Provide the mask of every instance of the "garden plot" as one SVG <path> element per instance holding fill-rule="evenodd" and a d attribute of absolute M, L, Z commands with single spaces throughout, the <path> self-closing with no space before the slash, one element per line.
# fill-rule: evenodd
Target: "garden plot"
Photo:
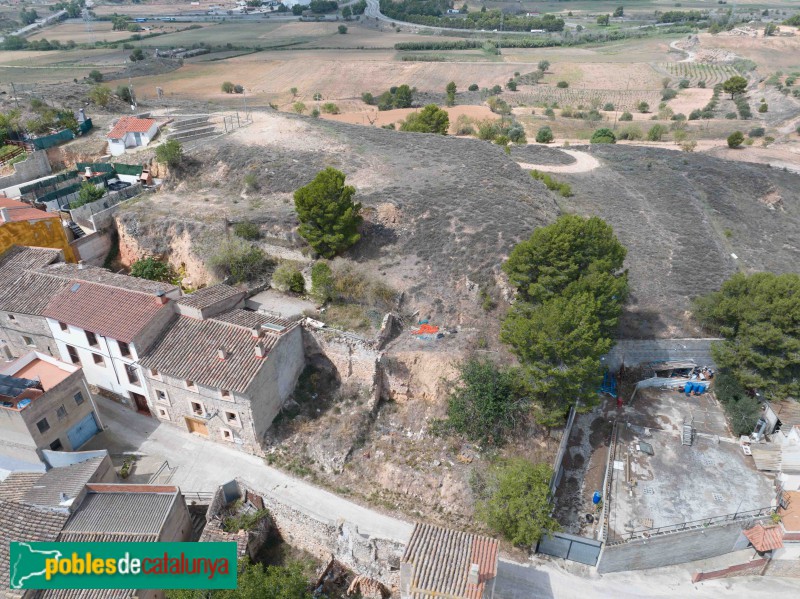
<path fill-rule="evenodd" d="M 713 88 L 717 83 L 721 83 L 733 76 L 740 74 L 732 65 L 726 64 L 714 64 L 694 62 L 671 62 L 669 63 L 663 63 L 659 66 L 675 78 L 689 80 L 692 87 L 696 87 L 700 81 L 704 81 L 707 88 Z"/>
<path fill-rule="evenodd" d="M 503 98 L 513 105 L 546 105 L 551 106 L 555 104 L 559 107 L 569 106 L 574 107 L 581 105 L 586 107 L 594 105 L 601 107 L 608 103 L 613 104 L 617 109 L 633 111 L 639 102 L 643 100 L 647 102 L 652 106 L 657 106 L 660 100 L 661 91 L 656 89 L 642 90 L 619 90 L 578 88 L 574 89 L 568 88 L 564 89 L 548 85 L 536 85 L 534 86 L 521 86 L 517 92 L 504 93 Z"/>

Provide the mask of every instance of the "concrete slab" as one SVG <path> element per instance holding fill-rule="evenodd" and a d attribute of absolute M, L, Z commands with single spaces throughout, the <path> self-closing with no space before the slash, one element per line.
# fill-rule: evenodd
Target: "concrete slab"
<path fill-rule="evenodd" d="M 316 304 L 310 301 L 295 297 L 289 296 L 274 290 L 266 290 L 251 297 L 246 300 L 246 307 L 253 310 L 262 310 L 288 320 L 293 320 L 302 316 L 306 310 L 316 310 Z"/>
<path fill-rule="evenodd" d="M 618 424 L 618 438 L 614 460 L 617 466 L 610 471 L 612 479 L 609 509 L 609 541 L 628 533 L 769 507 L 774 501 L 773 479 L 756 470 L 751 457 L 745 457 L 736 440 L 729 439 L 722 409 L 711 394 L 688 399 L 675 393 L 650 391 L 625 411 Z M 682 445 L 681 428 L 684 417 L 693 417 L 698 432 L 691 446 Z M 654 456 L 640 450 L 642 442 L 651 445 Z"/>

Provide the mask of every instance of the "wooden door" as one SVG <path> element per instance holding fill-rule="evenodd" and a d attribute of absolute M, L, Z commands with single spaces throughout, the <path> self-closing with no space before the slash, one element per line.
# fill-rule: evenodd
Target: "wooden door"
<path fill-rule="evenodd" d="M 193 433 L 197 433 L 204 436 L 208 437 L 208 429 L 206 423 L 200 420 L 188 417 L 185 417 L 186 422 L 188 430 Z"/>
<path fill-rule="evenodd" d="M 135 403 L 136 408 L 137 412 L 143 415 L 152 416 L 148 406 L 146 398 L 142 395 L 137 393 L 131 392 L 131 396 Z"/>

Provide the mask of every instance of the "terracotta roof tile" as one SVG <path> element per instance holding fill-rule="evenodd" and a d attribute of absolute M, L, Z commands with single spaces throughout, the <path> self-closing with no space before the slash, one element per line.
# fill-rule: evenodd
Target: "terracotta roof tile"
<path fill-rule="evenodd" d="M 231 286 L 223 284 L 219 284 L 204 288 L 182 297 L 176 302 L 193 308 L 202 309 L 211 306 L 221 301 L 237 296 L 244 296 L 245 293 Z"/>
<path fill-rule="evenodd" d="M 91 282 L 129 290 L 152 294 L 162 291 L 168 294 L 177 295 L 178 287 L 174 285 L 121 274 L 117 274 L 103 268 L 94 267 L 62 262 L 42 267 L 39 272 L 65 279 Z"/>
<path fill-rule="evenodd" d="M 179 379 L 191 380 L 204 386 L 241 392 L 246 391 L 265 361 L 255 355 L 256 340 L 251 329 L 261 330 L 261 343 L 267 355 L 283 334 L 298 325 L 276 318 L 242 310 L 233 310 L 213 318 L 201 320 L 180 316 L 170 328 L 139 360 L 140 364 Z M 282 327 L 282 331 L 261 329 L 262 325 L 277 327 Z M 218 352 L 222 348 L 226 353 L 225 359 L 220 359 Z"/>
<path fill-rule="evenodd" d="M 12 283 L 0 288 L 0 310 L 37 316 L 41 316 L 44 310 L 52 298 L 69 287 L 69 280 L 49 276 L 36 272 L 25 272 L 21 276 L 15 279 Z"/>
<path fill-rule="evenodd" d="M 413 599 L 425 599 L 437 597 L 472 599 L 481 599 L 487 582 L 497 576 L 498 542 L 491 538 L 443 528 L 427 524 L 417 523 L 404 553 L 402 563 L 410 564 L 413 568 L 410 592 Z M 471 564 L 479 564 L 479 584 L 469 584 L 468 579 Z"/>
<path fill-rule="evenodd" d="M 762 552 L 782 548 L 783 546 L 783 533 L 781 528 L 777 525 L 765 526 L 759 522 L 753 527 L 744 531 L 743 532 L 756 550 Z"/>
<path fill-rule="evenodd" d="M 57 213 L 52 213 L 37 209 L 26 203 L 6 198 L 0 197 L 0 208 L 7 209 L 8 218 L 11 222 L 32 221 L 46 219 L 61 219 Z M 4 219 L 0 219 L 0 226 L 4 223 Z"/>
<path fill-rule="evenodd" d="M 43 476 L 43 472 L 13 472 L 8 475 L 4 481 L 0 482 L 0 500 L 11 501 L 22 501 L 26 494 L 37 481 Z"/>
<path fill-rule="evenodd" d="M 145 119 L 127 116 L 119 119 L 107 136 L 110 139 L 120 139 L 127 133 L 133 133 L 137 132 L 142 133 L 146 132 L 157 122 L 153 119 Z"/>
<path fill-rule="evenodd" d="M 129 343 L 163 310 L 173 310 L 168 304 L 161 304 L 156 296 L 88 282 L 72 281 L 69 287 L 52 298 L 43 312 L 44 316 L 117 340 Z"/>

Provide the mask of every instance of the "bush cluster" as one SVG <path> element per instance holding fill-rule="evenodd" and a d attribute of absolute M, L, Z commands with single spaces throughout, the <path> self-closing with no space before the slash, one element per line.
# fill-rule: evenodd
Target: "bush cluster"
<path fill-rule="evenodd" d="M 542 181 L 549 190 L 558 192 L 563 197 L 571 197 L 573 194 L 570 185 L 566 183 L 558 181 L 547 174 L 534 169 L 530 172 L 534 179 Z"/>

